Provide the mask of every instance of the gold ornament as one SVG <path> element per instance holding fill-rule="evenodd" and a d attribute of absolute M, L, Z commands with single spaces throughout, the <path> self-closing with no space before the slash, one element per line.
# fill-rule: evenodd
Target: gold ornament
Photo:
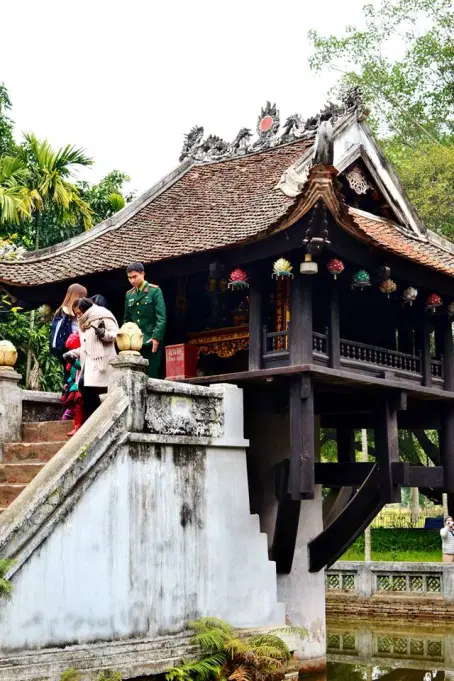
<path fill-rule="evenodd" d="M 119 350 L 119 354 L 130 354 L 139 355 L 143 344 L 143 334 L 139 327 L 134 322 L 128 322 L 122 325 L 116 338 L 116 343 Z"/>
<path fill-rule="evenodd" d="M 18 357 L 16 348 L 10 341 L 6 340 L 0 340 L 0 366 L 14 367 Z"/>

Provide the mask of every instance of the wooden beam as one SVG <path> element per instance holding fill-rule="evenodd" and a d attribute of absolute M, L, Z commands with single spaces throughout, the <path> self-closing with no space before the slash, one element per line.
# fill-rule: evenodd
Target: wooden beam
<path fill-rule="evenodd" d="M 249 294 L 249 362 L 248 367 L 250 371 L 260 370 L 262 367 L 262 309 L 263 305 L 262 296 L 262 280 L 258 273 L 254 272 L 251 278 Z"/>
<path fill-rule="evenodd" d="M 320 484 L 326 487 L 334 488 L 345 487 L 360 487 L 364 482 L 375 464 L 367 462 L 351 462 L 347 463 L 315 463 L 315 483 Z"/>
<path fill-rule="evenodd" d="M 411 465 L 405 462 L 394 462 L 392 465 L 392 472 L 393 482 L 404 487 L 412 487 L 437 489 L 444 488 L 444 475 L 442 466 L 431 467 Z"/>
<path fill-rule="evenodd" d="M 350 463 L 355 462 L 355 428 L 339 426 L 336 430 L 337 449 L 338 463 Z"/>
<path fill-rule="evenodd" d="M 290 490 L 292 500 L 309 499 L 314 498 L 314 486 L 315 476 L 314 471 L 315 449 L 314 401 L 312 381 L 306 377 L 304 381 L 300 375 L 292 379 L 290 383 L 290 451 L 291 455 L 290 472 Z"/>
<path fill-rule="evenodd" d="M 445 406 L 442 413 L 441 420 L 441 426 L 439 434 L 439 440 L 440 460 L 444 470 L 444 484 L 446 493 L 454 493 L 454 409 L 449 406 Z"/>
<path fill-rule="evenodd" d="M 375 464 L 365 481 L 356 494 L 334 521 L 309 543 L 308 549 L 309 553 L 309 572 L 316 572 L 332 564 L 338 559 L 369 524 L 385 504 L 380 492 L 379 484 L 380 480 L 378 465 Z"/>
<path fill-rule="evenodd" d="M 400 488 L 393 483 L 392 470 L 392 464 L 399 461 L 397 412 L 393 404 L 386 398 L 381 406 L 376 411 L 375 440 L 375 448 L 376 460 L 379 465 L 380 477 L 380 493 L 385 503 L 394 503 L 400 501 Z"/>
<path fill-rule="evenodd" d="M 340 326 L 339 303 L 338 287 L 334 281 L 331 286 L 330 297 L 329 322 L 328 337 L 328 342 L 329 346 L 328 350 L 329 358 L 329 366 L 333 368 L 340 368 Z"/>
<path fill-rule="evenodd" d="M 292 566 L 296 543 L 299 521 L 301 502 L 292 500 L 289 491 L 289 460 L 285 459 L 275 466 L 275 494 L 278 501 L 278 505 L 275 526 L 270 554 L 270 559 L 276 562 L 276 570 L 278 574 L 289 574 L 291 570 Z"/>
<path fill-rule="evenodd" d="M 402 378 L 379 378 L 352 370 L 350 371 L 345 369 L 337 370 L 317 364 L 308 363 L 299 365 L 285 366 L 259 370 L 253 372 L 245 371 L 187 379 L 183 381 L 189 383 L 202 384 L 229 382 L 237 383 L 255 381 L 267 381 L 273 377 L 293 376 L 309 372 L 317 382 L 317 379 L 325 384 L 360 387 L 373 386 L 382 391 L 389 391 L 390 388 L 400 390 L 404 387 L 409 396 L 434 399 L 445 401 L 454 401 L 454 391 L 445 391 L 441 388 L 435 387 L 425 387 L 414 381 L 408 381 Z"/>

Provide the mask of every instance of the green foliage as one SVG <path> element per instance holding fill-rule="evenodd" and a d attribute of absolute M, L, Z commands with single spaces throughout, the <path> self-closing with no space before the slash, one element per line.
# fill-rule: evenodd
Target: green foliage
<path fill-rule="evenodd" d="M 67 668 L 62 674 L 60 678 L 60 681 L 80 681 L 81 677 L 80 673 L 74 668 Z"/>
<path fill-rule="evenodd" d="M 452 39 L 454 28 L 454 11 L 450 0 L 382 0 L 379 6 L 364 5 L 364 27 L 347 26 L 344 35 L 323 37 L 314 30 L 309 33 L 314 51 L 309 63 L 316 72 L 328 68 L 342 73 L 342 86 L 360 85 L 371 108 L 376 128 L 396 135 L 402 141 L 408 143 L 429 135 L 437 137 L 454 132 L 453 108 L 454 96 L 452 85 L 454 58 L 454 43 Z M 388 57 L 390 53 L 398 54 L 398 58 L 392 60 Z"/>
<path fill-rule="evenodd" d="M 422 141 L 414 148 L 400 145 L 394 141 L 384 145 L 386 151 L 392 160 L 402 182 L 410 199 L 424 220 L 427 227 L 454 240 L 454 199 L 452 189 L 454 185 L 454 136 L 451 141 L 447 139 L 442 147 L 429 141 Z"/>
<path fill-rule="evenodd" d="M 93 214 L 93 220 L 95 224 L 110 217 L 123 208 L 133 197 L 132 195 L 124 196 L 124 184 L 130 181 L 129 176 L 117 170 L 114 170 L 101 180 L 98 184 L 90 186 L 87 182 L 80 182 L 81 195 L 90 207 Z"/>
<path fill-rule="evenodd" d="M 120 672 L 118 672 L 110 670 L 105 670 L 101 672 L 100 671 L 99 677 L 98 675 L 97 681 L 122 681 L 122 676 Z"/>
<path fill-rule="evenodd" d="M 307 633 L 301 629 L 285 628 L 255 636 L 243 636 L 229 624 L 216 618 L 203 618 L 189 624 L 189 628 L 194 632 L 191 642 L 199 647 L 202 653 L 198 661 L 186 662 L 169 670 L 166 675 L 167 681 L 214 681 L 224 679 L 235 681 L 264 681 L 268 679 L 281 679 L 284 675 L 285 666 L 291 656 L 288 646 L 279 637 L 279 633 L 296 633 L 303 636 Z"/>
<path fill-rule="evenodd" d="M 454 239 L 454 227 L 452 189 L 454 176 L 454 89 L 452 85 L 454 76 L 454 11 L 451 0 L 382 0 L 379 6 L 364 5 L 364 27 L 347 26 L 343 35 L 322 36 L 314 30 L 308 34 L 313 47 L 310 65 L 317 72 L 326 69 L 337 71 L 341 75 L 337 88 L 339 92 L 352 85 L 359 85 L 370 110 L 370 123 L 383 142 L 387 155 L 395 166 L 408 194 L 427 226 Z M 391 59 L 389 54 L 397 54 L 397 58 Z"/>
<path fill-rule="evenodd" d="M 0 224 L 4 230 L 4 235 L 11 237 L 14 231 L 23 246 L 30 249 L 49 246 L 70 238 L 120 210 L 133 196 L 123 196 L 123 186 L 130 178 L 117 170 L 110 173 L 97 185 L 91 186 L 87 183 L 75 183 L 75 171 L 94 163 L 82 150 L 69 145 L 55 151 L 47 140 L 38 140 L 34 134 L 25 134 L 20 145 L 15 144 L 13 138 L 14 124 L 5 112 L 10 110 L 11 104 L 5 85 L 0 84 Z"/>
<path fill-rule="evenodd" d="M 372 560 L 392 560 L 396 561 L 435 562 L 441 560 L 441 539 L 438 530 L 371 528 Z M 341 560 L 364 560 L 364 535 L 361 535 L 352 545 L 342 557 Z"/>
<path fill-rule="evenodd" d="M 16 145 L 14 141 L 13 134 L 14 125 L 12 121 L 6 113 L 11 109 L 11 103 L 8 92 L 4 84 L 0 82 L 0 156 L 7 154 L 14 154 Z"/>
<path fill-rule="evenodd" d="M 16 347 L 18 354 L 17 370 L 22 374 L 22 383 L 25 378 L 25 374 L 28 348 L 31 348 L 33 363 L 33 377 L 32 388 L 53 392 L 61 392 L 63 376 L 61 363 L 53 356 L 49 352 L 50 322 L 43 323 L 39 322 L 30 330 L 30 317 L 28 313 L 8 309 L 0 312 L 0 339 L 10 340 Z"/>
<path fill-rule="evenodd" d="M 6 599 L 10 598 L 13 588 L 11 582 L 4 577 L 10 569 L 14 563 L 14 560 L 8 559 L 0 559 L 0 599 Z"/>

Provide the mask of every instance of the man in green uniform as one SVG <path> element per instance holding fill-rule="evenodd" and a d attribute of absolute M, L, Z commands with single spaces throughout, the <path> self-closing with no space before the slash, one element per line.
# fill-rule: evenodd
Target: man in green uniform
<path fill-rule="evenodd" d="M 152 378 L 158 378 L 162 353 L 162 344 L 164 336 L 166 323 L 166 307 L 161 289 L 155 285 L 145 282 L 145 273 L 143 263 L 132 263 L 126 268 L 128 279 L 133 288 L 126 293 L 124 322 L 133 322 L 137 324 L 145 337 L 141 355 L 149 361 L 148 376 Z"/>

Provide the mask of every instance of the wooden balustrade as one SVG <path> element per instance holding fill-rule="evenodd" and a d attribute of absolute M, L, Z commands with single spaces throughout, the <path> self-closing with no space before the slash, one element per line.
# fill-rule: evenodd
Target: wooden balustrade
<path fill-rule="evenodd" d="M 419 354 L 414 355 L 345 339 L 340 339 L 340 351 L 341 365 L 350 367 L 361 366 L 375 367 L 394 372 L 412 375 L 416 378 L 420 378 L 422 374 L 422 362 Z M 266 327 L 263 327 L 263 358 L 287 357 L 289 349 L 288 344 L 288 331 L 274 332 L 268 332 Z M 327 333 L 313 332 L 313 357 L 326 362 L 329 358 L 329 338 Z M 431 359 L 431 374 L 434 379 L 443 380 L 443 360 L 437 360 Z"/>

